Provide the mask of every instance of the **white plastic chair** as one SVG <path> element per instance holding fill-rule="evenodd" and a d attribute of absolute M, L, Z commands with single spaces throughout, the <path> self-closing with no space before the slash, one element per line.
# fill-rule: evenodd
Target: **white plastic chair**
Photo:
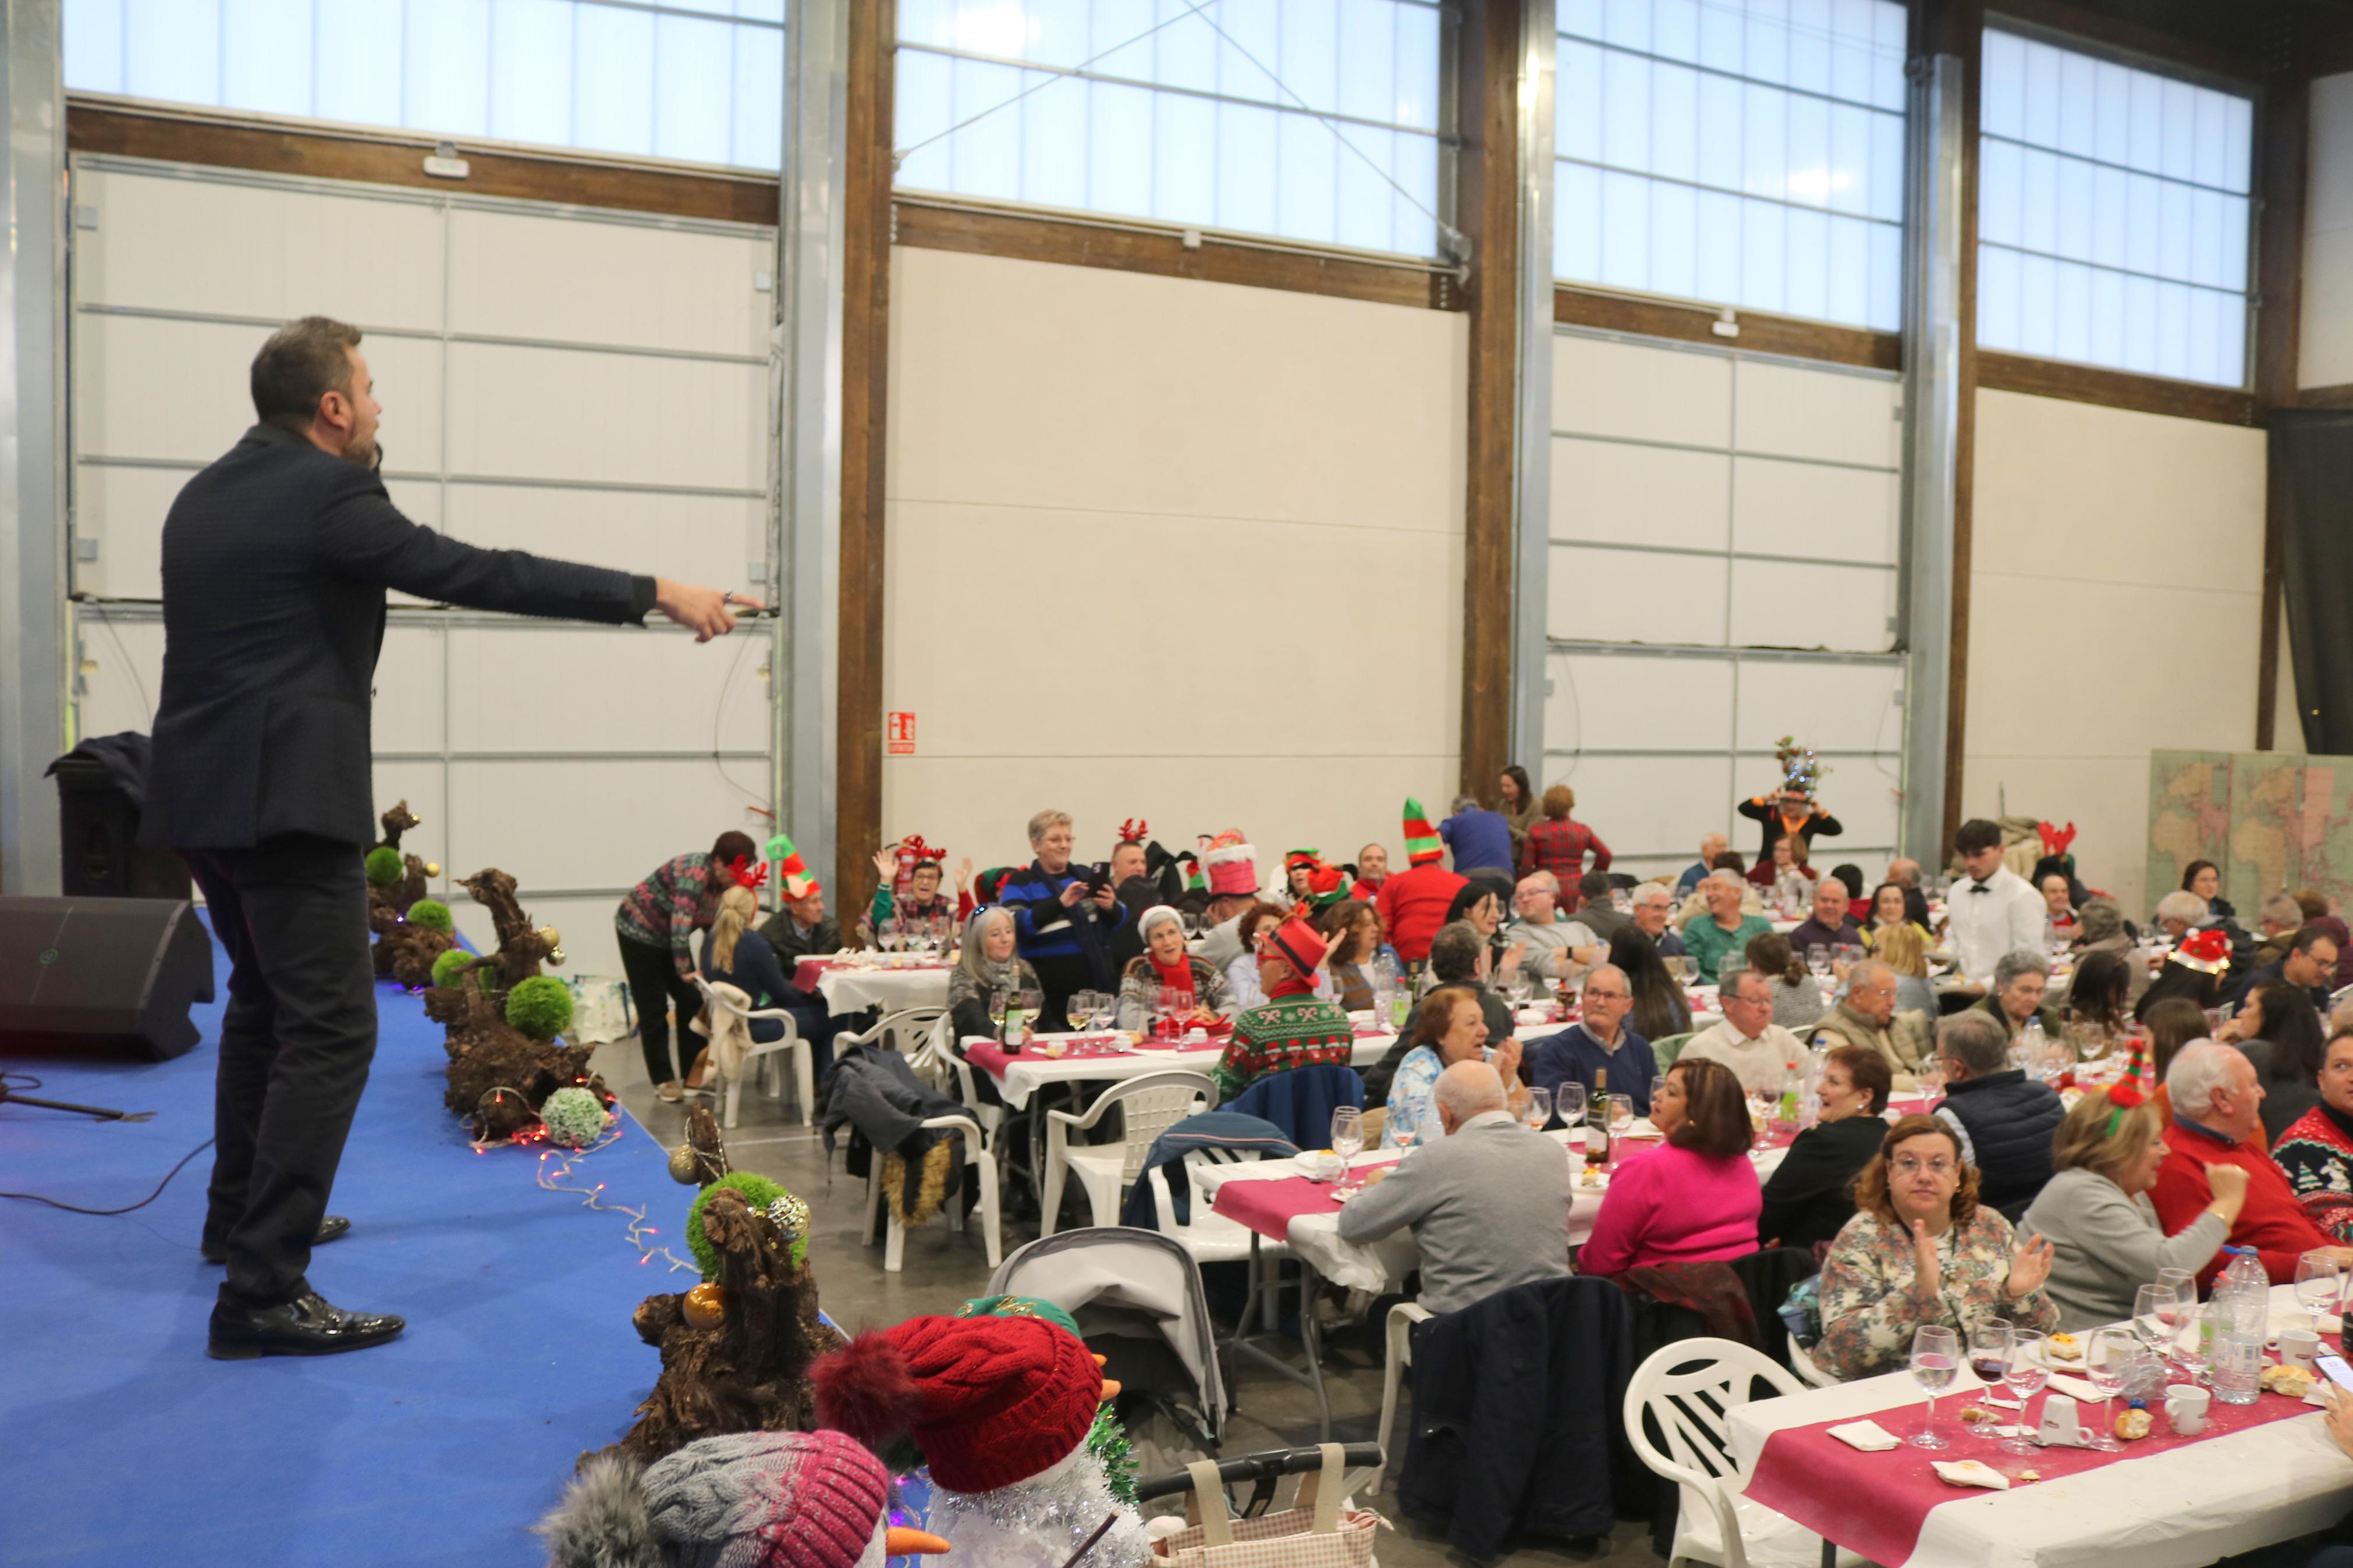
<path fill-rule="evenodd" d="M 905 1056 L 920 1076 L 921 1057 L 934 1022 L 944 1015 L 945 1010 L 937 1006 L 902 1009 L 884 1015 L 866 1029 L 837 1037 L 835 1049 L 837 1060 L 850 1045 L 871 1045 Z"/>
<path fill-rule="evenodd" d="M 1392 1304 L 1386 1324 L 1387 1350 L 1384 1373 L 1384 1390 L 1377 1439 L 1383 1455 L 1381 1465 L 1374 1470 L 1365 1488 L 1368 1495 L 1379 1492 L 1390 1458 L 1394 1419 L 1404 1371 L 1410 1363 L 1410 1331 L 1413 1324 L 1430 1320 L 1433 1314 L 1414 1301 L 1407 1300 Z"/>
<path fill-rule="evenodd" d="M 1001 1236 L 997 1168 L 980 1126 L 968 1117 L 955 1115 L 926 1119 L 919 1124 L 924 1129 L 949 1132 L 959 1140 L 967 1179 L 978 1181 L 980 1198 L 975 1211 L 980 1221 L 988 1264 L 993 1270 L 1001 1261 Z M 902 1270 L 905 1225 L 887 1205 L 881 1177 L 883 1163 L 881 1151 L 871 1151 L 863 1245 L 872 1245 L 886 1215 L 884 1271 L 897 1273 Z M 957 1193 L 941 1205 L 949 1231 L 959 1234 L 964 1228 L 965 1211 L 962 1194 Z"/>
<path fill-rule="evenodd" d="M 974 1068 L 955 1042 L 952 1016 L 944 1016 L 934 1026 L 933 1047 L 937 1058 L 951 1074 L 955 1084 L 955 1097 L 994 1141 L 999 1133 L 1006 1118 L 1006 1106 L 986 1101 L 977 1090 Z"/>
<path fill-rule="evenodd" d="M 1041 1237 L 1054 1234 L 1066 1178 L 1074 1173 L 1087 1194 L 1095 1226 L 1118 1225 L 1121 1192 L 1139 1175 L 1155 1139 L 1170 1125 L 1217 1103 L 1216 1083 L 1206 1074 L 1172 1071 L 1150 1074 L 1117 1083 L 1100 1095 L 1083 1115 L 1060 1110 L 1047 1111 L 1048 1142 L 1042 1199 Z M 1071 1142 L 1071 1134 L 1093 1129 L 1114 1103 L 1123 1107 L 1123 1139 L 1120 1143 L 1092 1146 Z"/>
<path fill-rule="evenodd" d="M 1788 1349 L 1792 1367 L 1801 1381 L 1812 1387 L 1819 1388 L 1838 1386 L 1840 1380 L 1818 1365 L 1794 1335 L 1789 1335 Z"/>
<path fill-rule="evenodd" d="M 784 1026 L 784 1034 L 775 1041 L 754 1041 L 744 1061 L 746 1074 L 771 1070 L 775 1064 L 765 1059 L 787 1052 L 793 1059 L 798 1101 L 805 1126 L 814 1124 L 813 1053 L 810 1042 L 798 1035 L 796 1020 L 788 1010 L 778 1008 L 746 1010 L 736 1008 L 715 992 L 709 982 L 698 973 L 690 976 L 709 1008 L 752 1021 L 778 1021 Z M 730 1130 L 736 1126 L 742 1079 L 725 1079 L 723 1125 Z"/>
<path fill-rule="evenodd" d="M 1168 1185 L 1160 1180 L 1151 1183 L 1157 1230 L 1183 1245 L 1198 1264 L 1246 1260 L 1250 1255 L 1251 1232 L 1246 1226 L 1213 1212 L 1213 1194 L 1205 1190 L 1198 1175 L 1204 1165 L 1253 1163 L 1261 1157 L 1258 1152 L 1211 1149 L 1187 1151 L 1179 1163 L 1190 1190 L 1189 1219 L 1181 1225 L 1176 1221 Z M 1267 1254 L 1287 1254 L 1287 1246 L 1262 1240 L 1261 1248 Z"/>
<path fill-rule="evenodd" d="M 1732 1455 L 1729 1433 L 1731 1411 L 1750 1402 L 1753 1383 L 1761 1377 L 1778 1395 L 1804 1393 L 1803 1384 L 1754 1348 L 1730 1341 L 1702 1336 L 1664 1344 L 1635 1370 L 1623 1398 L 1622 1419 L 1626 1436 L 1641 1461 L 1656 1474 L 1681 1483 L 1681 1502 L 1669 1568 L 1687 1563 L 1717 1564 L 1724 1568 L 1813 1568 L 1823 1562 L 1823 1540 L 1784 1516 L 1740 1496 L 1739 1468 Z M 1868 1561 L 1841 1550 L 1836 1559 L 1842 1568 Z M 1651 1436 L 1654 1427 L 1666 1447 L 1662 1451 Z"/>

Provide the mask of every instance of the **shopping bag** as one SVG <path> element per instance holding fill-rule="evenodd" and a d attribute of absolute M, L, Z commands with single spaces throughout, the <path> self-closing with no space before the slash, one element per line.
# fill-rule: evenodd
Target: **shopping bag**
<path fill-rule="evenodd" d="M 1386 1523 L 1377 1512 L 1363 1509 L 1342 1510 L 1343 1447 L 1338 1444 L 1322 1444 L 1323 1469 L 1302 1478 L 1292 1509 L 1250 1520 L 1230 1520 L 1215 1461 L 1203 1460 L 1188 1466 L 1194 1487 L 1187 1502 L 1188 1527 L 1155 1543 L 1155 1558 L 1168 1568 L 1370 1568 L 1377 1530 Z"/>

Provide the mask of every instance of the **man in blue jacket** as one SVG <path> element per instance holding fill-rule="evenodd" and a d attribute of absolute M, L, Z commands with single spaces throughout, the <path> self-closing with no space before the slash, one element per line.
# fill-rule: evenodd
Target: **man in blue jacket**
<path fill-rule="evenodd" d="M 1452 868 L 1457 875 L 1495 885 L 1508 904 L 1515 882 L 1514 852 L 1509 825 L 1500 814 L 1480 806 L 1474 798 L 1465 795 L 1455 798 L 1450 816 L 1439 825 L 1439 834 L 1452 853 Z"/>
<path fill-rule="evenodd" d="M 1066 1007 L 1070 997 L 1080 990 L 1111 991 L 1117 983 L 1109 951 L 1113 934 L 1128 917 L 1108 876 L 1094 881 L 1085 868 L 1071 868 L 1072 826 L 1068 813 L 1049 809 L 1031 818 L 1028 834 L 1037 858 L 1030 867 L 1009 873 L 999 888 L 997 901 L 1014 916 L 1018 954 L 1035 969 L 1043 993 L 1039 1032 L 1060 1032 L 1068 1028 Z"/>

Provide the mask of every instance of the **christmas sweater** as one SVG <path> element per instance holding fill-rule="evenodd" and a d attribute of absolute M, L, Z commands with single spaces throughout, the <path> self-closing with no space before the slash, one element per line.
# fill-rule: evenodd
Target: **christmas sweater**
<path fill-rule="evenodd" d="M 1211 1075 L 1219 1087 L 1221 1103 L 1232 1100 L 1250 1085 L 1274 1073 L 1312 1065 L 1350 1065 L 1354 1046 L 1353 1029 L 1347 1015 L 1335 1005 L 1318 998 L 1303 989 L 1278 996 L 1237 1016 L 1233 1037 Z"/>
<path fill-rule="evenodd" d="M 2292 1192 L 2312 1223 L 2337 1245 L 2353 1245 L 2353 1120 L 2323 1103 L 2312 1108 L 2283 1131 L 2272 1157 L 2285 1173 Z"/>

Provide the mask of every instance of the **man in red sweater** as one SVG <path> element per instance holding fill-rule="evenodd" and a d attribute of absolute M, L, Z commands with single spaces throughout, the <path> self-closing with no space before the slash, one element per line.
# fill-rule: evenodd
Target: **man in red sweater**
<path fill-rule="evenodd" d="M 2203 1041 L 2184 1047 L 2168 1068 L 2166 1087 L 2174 1115 L 2165 1139 L 2169 1148 L 2149 1195 L 2168 1236 L 2184 1230 L 2213 1199 L 2207 1167 L 2226 1163 L 2248 1171 L 2246 1198 L 2228 1237 L 2229 1245 L 2254 1248 L 2273 1283 L 2293 1283 L 2300 1257 L 2315 1249 L 2334 1255 L 2341 1266 L 2353 1267 L 2353 1248 L 2337 1247 L 2310 1221 L 2263 1142 L 2259 1108 L 2264 1094 L 2251 1059 L 2232 1047 Z M 2208 1286 L 2227 1258 L 2220 1251 L 2199 1274 L 2200 1287 Z"/>
<path fill-rule="evenodd" d="M 1456 893 L 1467 885 L 1468 879 L 1443 867 L 1444 844 L 1430 825 L 1418 801 L 1409 797 L 1405 803 L 1404 828 L 1409 868 L 1388 877 L 1380 886 L 1375 904 L 1386 938 L 1405 963 L 1419 964 L 1427 959 L 1431 940 L 1445 920 Z"/>

